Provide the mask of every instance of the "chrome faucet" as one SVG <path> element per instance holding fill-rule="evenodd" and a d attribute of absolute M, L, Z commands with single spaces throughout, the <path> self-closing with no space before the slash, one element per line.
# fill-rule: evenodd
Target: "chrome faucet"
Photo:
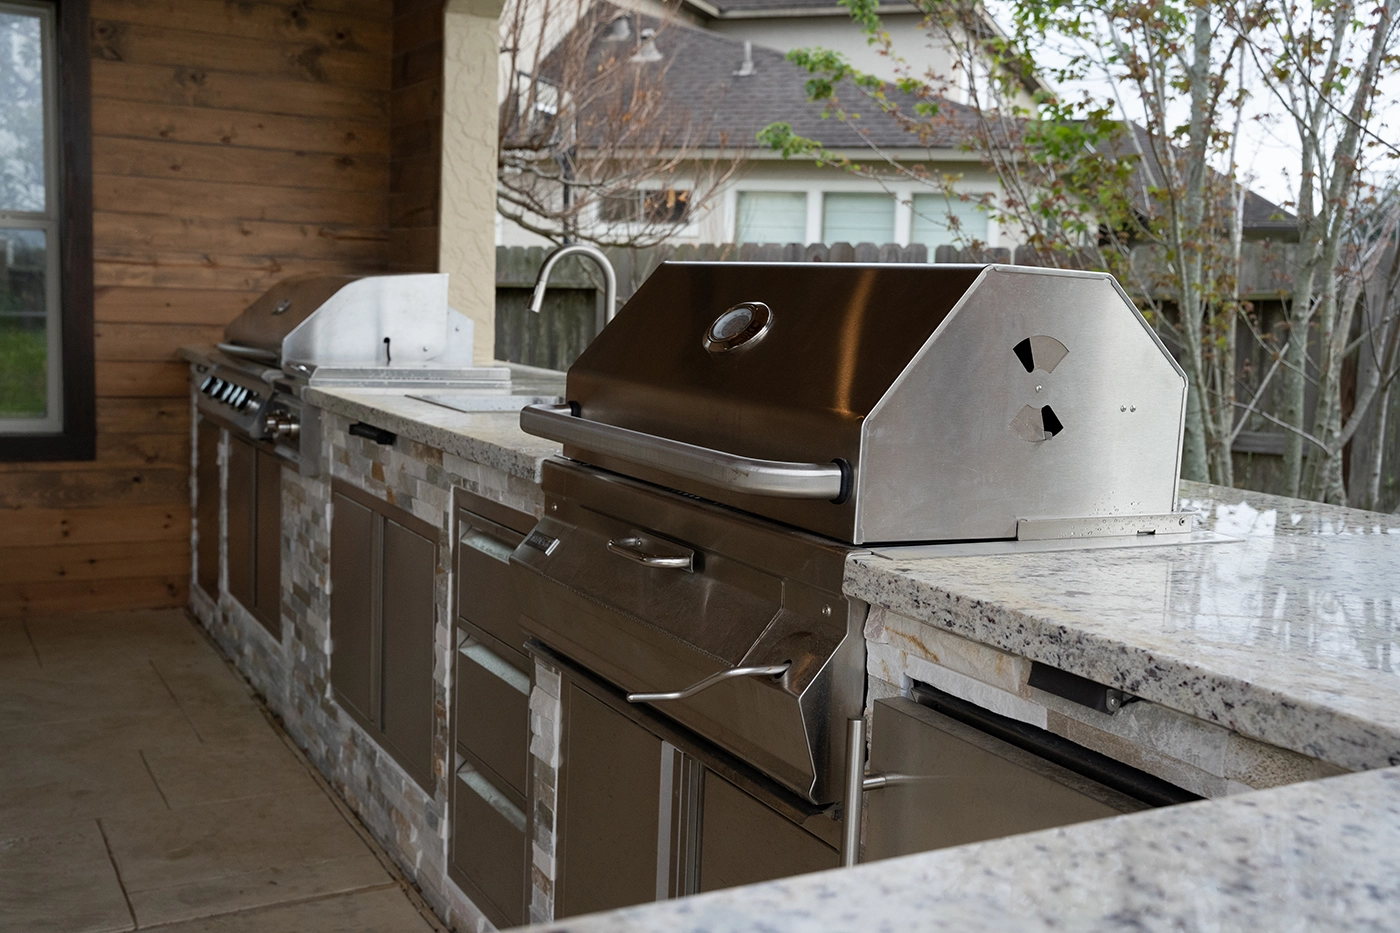
<path fill-rule="evenodd" d="M 571 255 L 585 256 L 593 260 L 603 272 L 605 283 L 605 323 L 611 321 L 616 311 L 617 282 L 615 270 L 607 256 L 598 248 L 589 244 L 568 244 L 557 248 L 547 256 L 538 274 L 529 309 L 537 314 L 541 311 L 550 273 L 555 264 L 561 259 Z"/>

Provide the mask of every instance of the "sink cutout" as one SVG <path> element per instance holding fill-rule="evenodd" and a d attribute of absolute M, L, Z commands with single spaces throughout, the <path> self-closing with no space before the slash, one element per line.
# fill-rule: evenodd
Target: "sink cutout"
<path fill-rule="evenodd" d="M 1070 351 L 1056 338 L 1045 335 L 1036 335 L 1024 339 L 1013 347 L 1013 351 L 1028 374 L 1037 369 L 1052 372 Z"/>

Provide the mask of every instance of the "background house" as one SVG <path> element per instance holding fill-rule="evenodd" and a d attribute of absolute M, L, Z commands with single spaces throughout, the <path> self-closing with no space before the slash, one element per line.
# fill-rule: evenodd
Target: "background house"
<path fill-rule="evenodd" d="M 995 246 L 1014 246 L 971 200 L 948 199 L 913 182 L 888 188 L 831 166 L 818 166 L 810 159 L 787 159 L 757 144 L 755 134 L 773 121 L 788 121 L 798 133 L 816 138 L 832 149 L 862 160 L 872 155 L 871 143 L 929 171 L 957 176 L 956 190 L 974 199 L 996 192 L 996 181 L 964 147 L 973 113 L 961 101 L 949 101 L 947 130 L 926 147 L 887 116 L 859 107 L 854 92 L 849 100 L 862 114 L 859 129 L 823 117 L 823 106 L 808 101 L 806 71 L 784 59 L 789 50 L 814 44 L 841 52 L 861 68 L 892 77 L 891 64 L 871 50 L 843 7 L 790 0 L 743 0 L 722 8 L 700 0 L 683 4 L 676 15 L 662 16 L 618 10 L 606 18 L 617 25 L 599 31 L 595 46 L 644 49 L 632 55 L 632 63 L 660 83 L 670 107 L 695 113 L 707 136 L 696 152 L 697 159 L 709 159 L 722 152 L 743 159 L 742 167 L 717 196 L 684 216 L 675 227 L 672 243 L 860 242 L 924 244 L 932 249 L 959 239 Z M 928 49 L 926 66 L 947 70 L 951 60 L 946 51 L 931 47 L 918 28 L 921 16 L 912 8 L 890 16 L 891 30 L 908 34 L 912 46 Z M 506 221 L 498 224 L 497 243 L 508 246 L 544 245 L 546 239 Z M 597 217 L 600 230 L 618 221 Z"/>

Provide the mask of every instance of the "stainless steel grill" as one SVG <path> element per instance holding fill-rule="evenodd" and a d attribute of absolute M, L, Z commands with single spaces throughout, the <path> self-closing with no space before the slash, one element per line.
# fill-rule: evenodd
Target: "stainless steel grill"
<path fill-rule="evenodd" d="M 839 797 L 844 726 L 864 705 L 863 605 L 841 595 L 844 561 L 855 545 L 1177 532 L 1190 526 L 1173 512 L 1186 396 L 1185 376 L 1111 276 L 1003 266 L 667 263 L 650 278 L 568 371 L 567 406 L 533 406 L 522 411 L 523 430 L 563 442 L 564 458 L 546 465 L 546 516 L 513 556 L 528 629 L 551 647 L 743 758 L 809 800 L 823 804 Z"/>
<path fill-rule="evenodd" d="M 1186 393 L 1186 377 L 1113 279 L 1106 275 L 1001 266 L 675 263 L 656 272 L 568 372 L 569 411 L 533 409 L 521 421 L 525 430 L 564 442 L 565 455 L 856 544 L 1016 538 L 1020 521 L 1171 513 L 1175 499 Z"/>
<path fill-rule="evenodd" d="M 300 389 L 304 386 L 427 388 L 508 394 L 510 387 L 509 368 L 472 366 L 473 322 L 449 308 L 444 273 L 374 276 L 299 276 L 281 280 L 229 324 L 200 386 L 199 409 L 255 439 L 272 441 L 283 456 L 300 460 L 300 451 L 319 442 L 312 431 L 304 431 Z"/>

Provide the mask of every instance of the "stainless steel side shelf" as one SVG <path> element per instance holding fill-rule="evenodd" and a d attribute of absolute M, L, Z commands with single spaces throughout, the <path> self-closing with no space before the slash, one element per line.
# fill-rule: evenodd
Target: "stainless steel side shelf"
<path fill-rule="evenodd" d="M 520 427 L 527 433 L 616 457 L 644 466 L 656 468 L 731 492 L 797 499 L 841 500 L 850 492 L 849 469 L 838 462 L 810 463 L 756 459 L 673 440 L 575 416 L 568 405 L 550 406 L 531 405 L 521 410 Z"/>

